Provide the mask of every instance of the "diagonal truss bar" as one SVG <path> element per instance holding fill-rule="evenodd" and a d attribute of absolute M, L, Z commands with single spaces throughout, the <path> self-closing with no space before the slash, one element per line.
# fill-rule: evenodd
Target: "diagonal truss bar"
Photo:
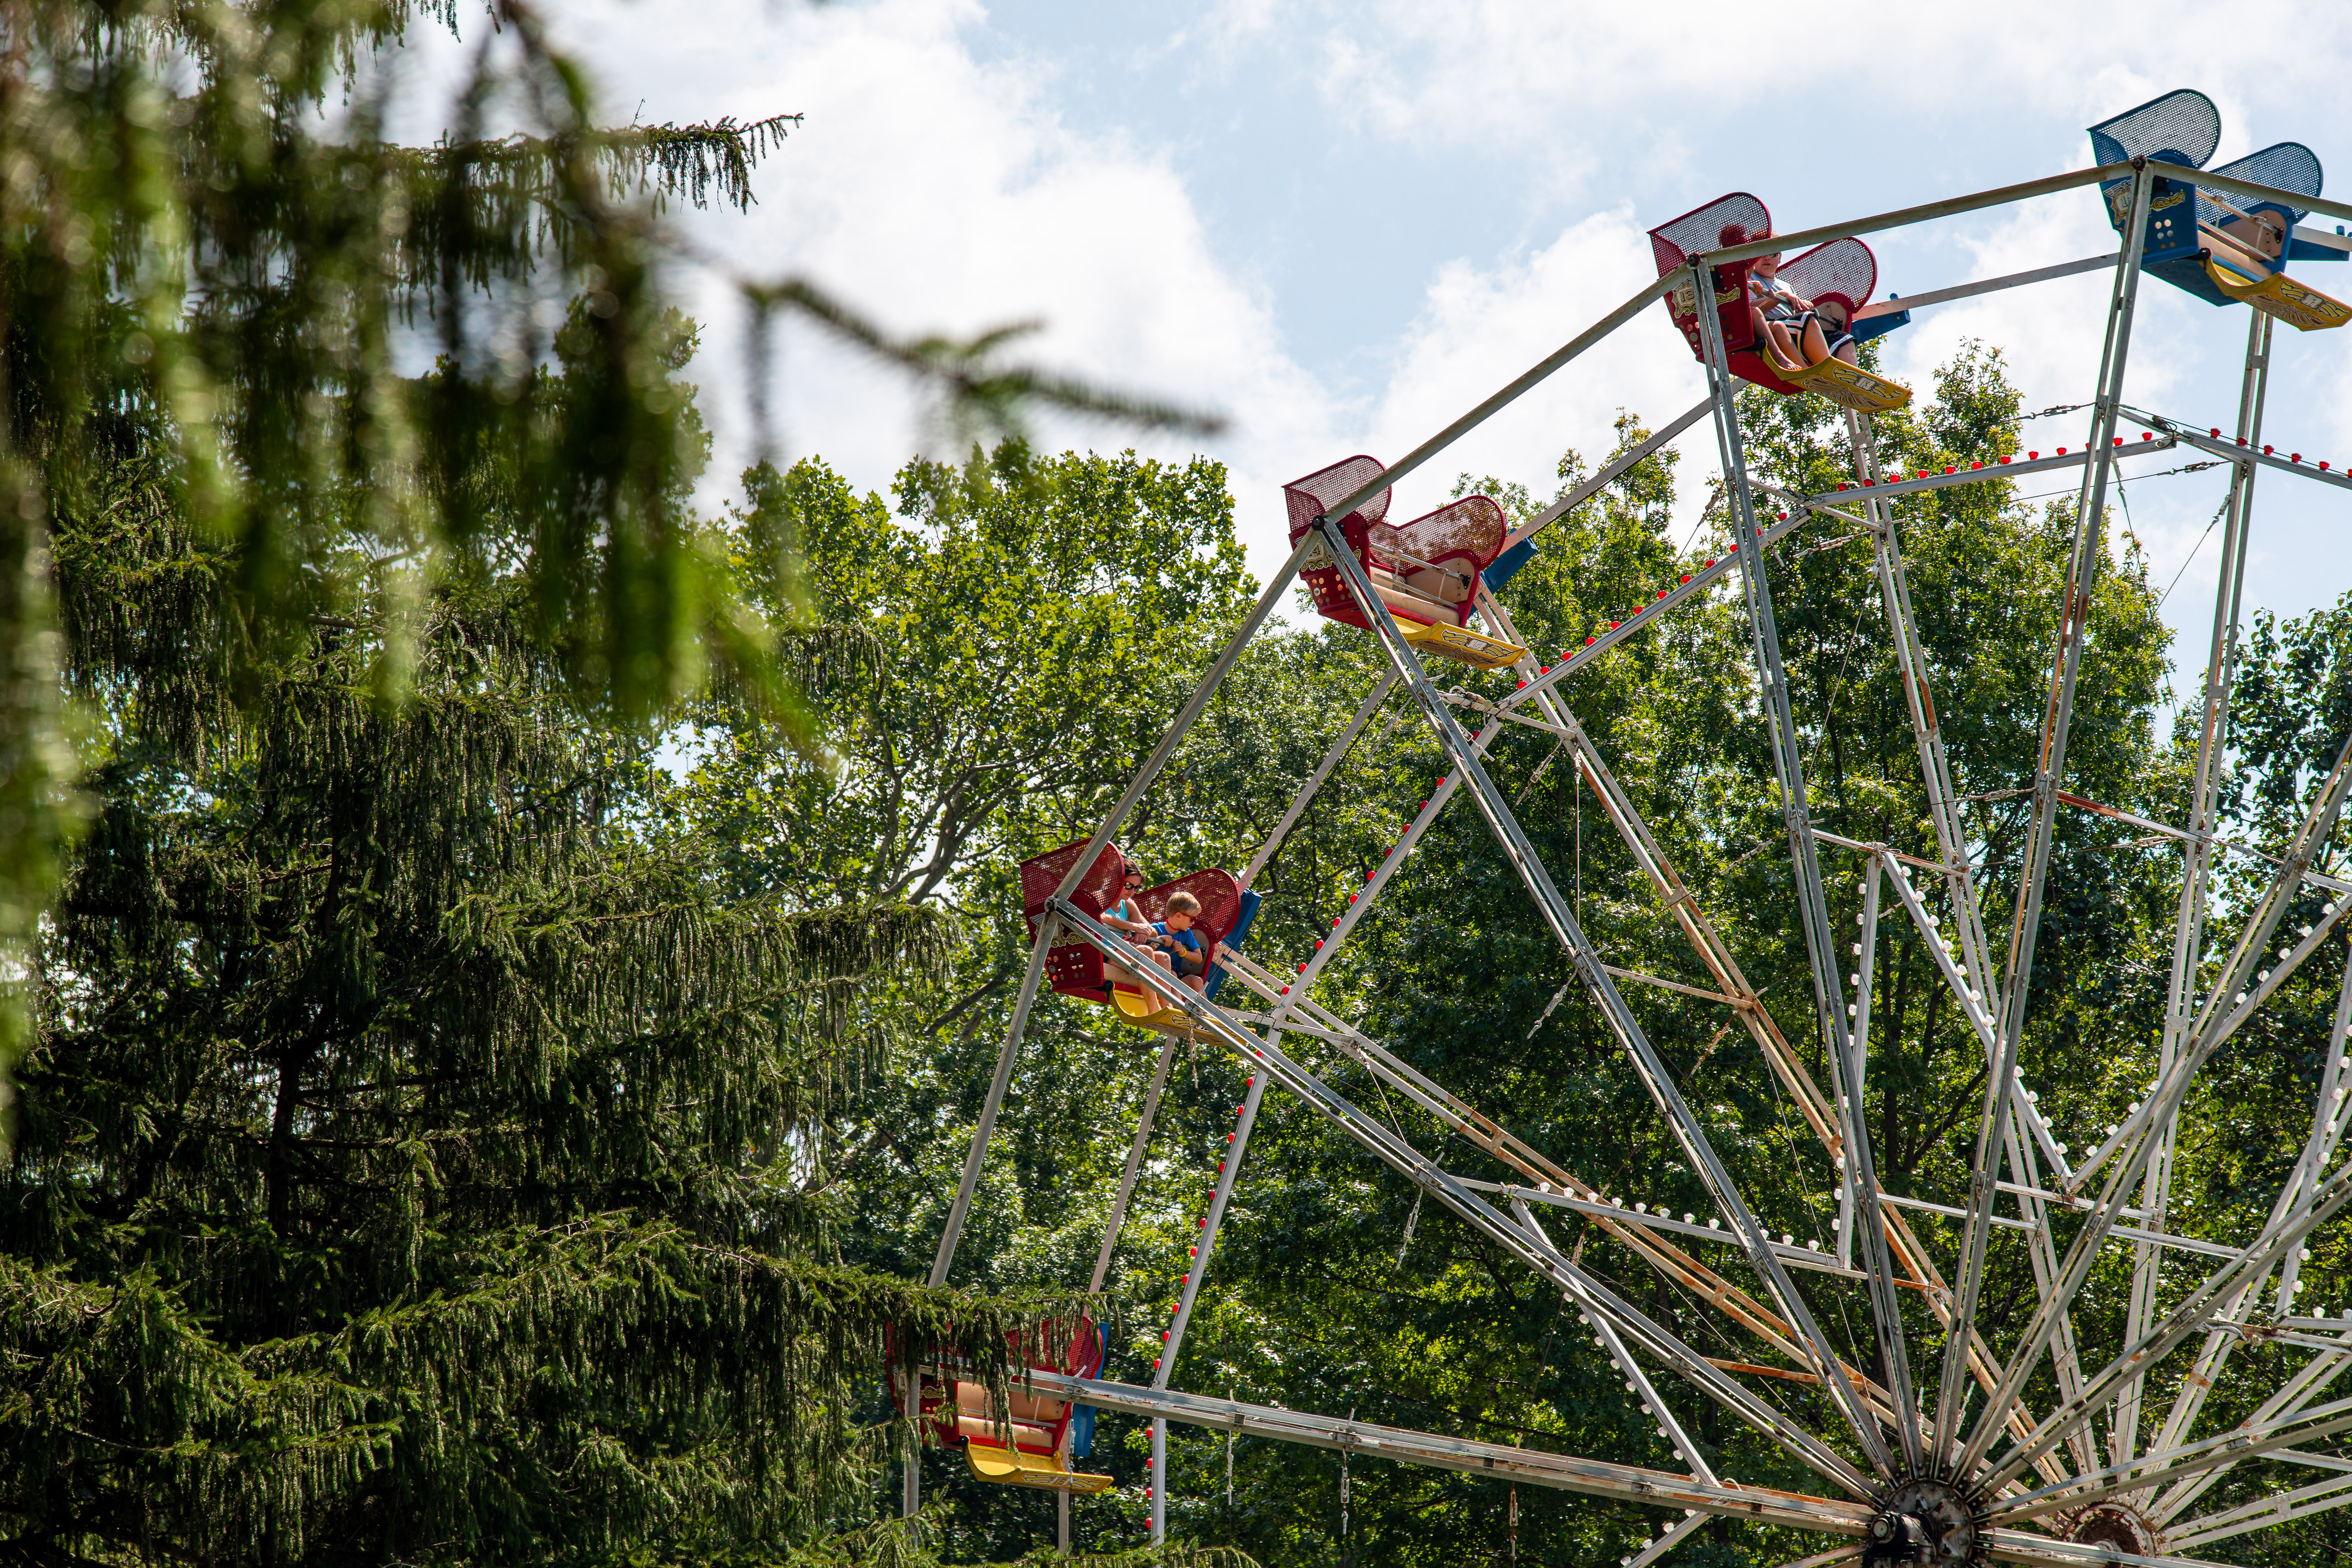
<path fill-rule="evenodd" d="M 1988 482 L 2012 480 L 2025 475 L 2085 468 L 2097 455 L 2088 447 L 2071 452 L 2061 451 L 2048 457 L 2009 458 L 1900 479 L 1887 479 L 1877 474 L 1874 464 L 1861 468 L 1853 484 L 1842 484 L 1834 490 L 1790 496 L 1794 504 L 1817 510 L 1842 498 L 1849 504 L 1858 500 L 1889 500 L 1908 495 Z M 2159 438 L 2150 435 L 2138 443 L 2115 447 L 2114 457 L 2146 455 L 2172 449 L 2177 438 L 2171 436 Z"/>
<path fill-rule="evenodd" d="M 1552 522 L 1578 508 L 1708 414 L 1712 401 L 1704 399 L 1646 438 L 1632 450 L 1619 456 L 1569 493 L 1538 511 L 1507 535 L 1503 545 L 1504 553 L 1534 537 Z"/>
<path fill-rule="evenodd" d="M 1358 739 L 1365 726 L 1394 689 L 1396 678 L 1393 672 L 1385 670 L 1372 690 L 1338 735 L 1237 879 L 1239 886 L 1247 890 L 1281 847 L 1294 826 Z"/>
<path fill-rule="evenodd" d="M 2223 975 L 2223 994 L 2245 985 L 2301 884 L 2300 868 L 2314 858 L 2334 826 L 2352 782 L 2352 742 L 2348 742 L 2299 828 L 2289 856 L 2259 906 L 2252 911 Z M 2153 1136 L 2133 1136 L 2127 1157 L 2111 1171 L 2097 1205 L 2079 1232 L 2066 1258 L 2058 1300 L 2070 1300 L 2088 1276 L 2093 1258 L 2125 1205 L 2124 1199 L 2154 1152 Z M 2142 1131 L 2175 1118 L 2191 1077 L 2252 1008 L 2245 1007 L 2196 1039 L 2133 1121 Z M 2048 1300 L 2031 1321 L 2001 1377 L 2004 1388 L 2020 1384 L 2047 1342 L 2053 1309 Z M 2120 1358 L 2086 1386 L 2086 1391 L 2119 1384 L 2123 1374 L 2143 1368 Z M 2090 1413 L 2079 1401 L 2070 1401 L 2075 1415 L 2061 1424 L 2055 1415 L 2037 1431 L 2046 1435 L 2056 1423 L 2070 1430 Z M 2042 1438 L 2021 1446 L 2018 1453 L 2030 1456 Z M 2326 935 L 2324 929 L 2305 941 L 2308 947 Z M 2014 1456 L 2006 1468 L 2020 1468 Z"/>
<path fill-rule="evenodd" d="M 2310 479 L 2336 488 L 2352 489 L 2352 477 L 2334 468 L 2323 467 L 2316 461 L 2304 462 L 2300 454 L 2282 456 L 2258 445 L 2258 436 L 2242 444 L 2221 437 L 2172 419 L 2136 409 L 2134 418 L 2161 429 L 2179 444 L 2193 447 L 2247 468 L 2264 468 Z"/>
<path fill-rule="evenodd" d="M 1974 1322 L 1982 1287 L 1995 1190 L 1995 1143 L 2009 1115 L 2057 806 L 2054 793 L 2063 775 L 2075 688 L 2098 566 L 2104 554 L 2104 507 L 2112 462 L 2110 441 L 2119 404 L 2139 279 L 2153 174 L 2143 162 L 2134 172 L 2126 240 L 2111 301 L 2089 445 L 2098 455 L 2087 472 L 2077 512 L 2035 788 L 2035 806 L 2010 942 L 2008 968 L 1999 990 L 2004 1013 L 1970 1168 L 1972 1186 L 1957 1279 L 1959 1322 Z M 1995 1416 L 2021 1388 L 2027 1371 L 2081 1284 L 2060 1279 L 2061 1293 L 2042 1298 L 2021 1352 L 2008 1363 L 1955 1468 L 1964 1477 L 1975 1468 L 1999 1430 Z M 1961 1360 L 1958 1342 L 1948 1337 L 1945 1373 L 1939 1391 L 1933 1450 L 1940 1458 L 1958 1434 Z"/>
<path fill-rule="evenodd" d="M 2352 1503 L 2352 1478 L 2340 1477 L 2260 1499 L 2234 1510 L 2189 1521 L 2167 1532 L 2167 1542 L 2184 1548 L 2198 1546 L 2305 1518 Z"/>
<path fill-rule="evenodd" d="M 1104 1236 L 1090 1277 L 1087 1290 L 1089 1296 L 1101 1291 L 1149 1143 L 1158 1108 L 1178 1039 L 1171 1034 L 1163 1042 L 1130 1144 L 1129 1154 L 1106 1226 Z"/>
<path fill-rule="evenodd" d="M 1209 1429 L 1397 1460 L 1475 1476 L 1544 1486 L 1624 1502 L 1696 1510 L 1702 1513 L 1811 1531 L 1856 1535 L 1865 1531 L 1872 1512 L 1865 1504 L 1741 1485 L 1728 1480 L 1708 1483 L 1664 1471 L 1320 1415 L 1295 1410 L 1038 1371 L 1030 1375 L 1037 1388 L 1103 1409 Z"/>
<path fill-rule="evenodd" d="M 1597 1342 L 1619 1369 L 1675 1452 L 1702 1483 L 1716 1484 L 1717 1479 L 1696 1442 L 1690 1436 L 1615 1329 L 1606 1319 L 1580 1314 Z M 1514 1196 L 1510 1201 L 1510 1213 L 1547 1252 L 1556 1258 L 1563 1256 L 1544 1229 L 1524 1198 Z"/>
<path fill-rule="evenodd" d="M 1545 1251 L 1526 1231 L 1456 1177 L 1423 1156 L 1398 1132 L 1347 1100 L 1274 1044 L 1248 1034 L 1213 1004 L 1206 1002 L 1151 966 L 1140 966 L 1135 978 L 1165 1005 L 1186 1014 L 1204 1036 L 1224 1045 L 1381 1159 L 1567 1293 L 1582 1311 L 1606 1313 L 1634 1343 L 1675 1369 L 1811 1469 L 1859 1495 L 1868 1494 L 1874 1483 L 1819 1439 L 1759 1400 L 1640 1310 L 1571 1262 Z M 1056 902 L 1053 907 L 1073 931 L 1112 957 L 1126 947 L 1119 938 L 1073 904 Z"/>
<path fill-rule="evenodd" d="M 1661 592 L 1641 608 L 1588 637 L 1584 645 L 1563 654 L 1559 662 L 1528 680 L 1526 685 L 1503 700 L 1500 705 L 1506 710 L 1537 700 L 1556 690 L 1568 677 L 1692 598 L 1703 595 L 1738 568 L 1739 557 L 1736 552 L 1707 561 L 1693 572 L 1682 574 L 1676 584 Z M 1765 531 L 1761 545 L 1768 550 L 1812 520 L 1801 511 L 1792 518 L 1782 514 Z"/>
<path fill-rule="evenodd" d="M 2294 1206 L 2306 1203 L 2344 1129 L 2347 1031 L 2352 1031 L 2352 956 L 2347 956 L 2330 1035 L 2328 1054 L 2315 1097 L 2313 1128 L 2294 1169 L 2277 1199 L 2268 1223 L 2275 1226 Z M 2209 1390 L 2237 1337 L 2218 1327 L 2202 1349 L 2192 1375 L 2187 1377 L 2158 1443 L 2162 1447 L 2184 1440 L 2202 1405 L 2200 1396 Z M 2257 1420 L 2301 1407 L 2352 1364 L 2352 1354 L 2325 1352 L 2314 1358 L 2298 1375 L 2254 1414 Z M 2228 1471 L 2226 1464 L 2173 1489 L 2158 1503 L 2142 1505 L 2160 1521 L 2178 1514 Z M 2288 1258 L 2282 1275 L 2279 1309 L 2284 1313 L 2294 1297 L 2301 1250 Z M 2224 1319 L 2234 1317 L 2259 1292 L 2259 1282 L 2224 1311 Z"/>
<path fill-rule="evenodd" d="M 1717 311 L 1697 311 L 1715 415 L 1722 468 L 1732 506 L 1732 532 L 1738 554 L 1754 645 L 1763 712 L 1768 725 L 1816 1002 L 1816 1022 L 1831 1073 L 1842 1141 L 1841 1185 L 1860 1210 L 1874 1325 L 1898 1411 L 1897 1426 L 1909 1465 L 1916 1468 L 1921 1457 L 1903 1319 L 1895 1292 L 1868 1130 L 1846 1058 L 1851 1045 L 1835 1010 L 1840 994 L 1835 949 L 1811 823 L 1808 793 L 1762 551 L 1763 543 L 1745 460 L 1738 411 Z M 1864 1427 L 1864 1445 L 1884 1473 L 1893 1473 L 1894 1462 L 1874 1427 Z M 1711 299 L 1710 273 L 1694 262 L 1695 298 Z"/>
<path fill-rule="evenodd" d="M 1769 1243 L 1665 1067 L 1586 941 L 1575 918 L 1445 704 L 1437 697 L 1410 645 L 1406 643 L 1336 523 L 1328 520 L 1318 525 L 1359 607 L 1420 705 L 1504 852 L 1520 876 L 1622 1045 L 1625 1047 L 1687 1156 L 1748 1248 L 1749 1261 L 1780 1306 L 1781 1313 L 1799 1331 L 1835 1402 L 1883 1474 L 1892 1468 L 1891 1457 L 1862 1398 Z"/>
<path fill-rule="evenodd" d="M 1853 998 L 1846 1004 L 1848 1047 L 1847 1084 L 1849 1093 L 1858 1108 L 1866 1102 L 1866 1063 L 1872 1000 L 1875 984 L 1875 952 L 1880 897 L 1881 861 L 1875 855 L 1866 860 L 1861 913 L 1858 917 L 1859 939 L 1853 945 L 1854 968 L 1848 977 Z M 1842 1167 L 1838 1254 L 1841 1263 L 1851 1264 L 1855 1186 L 1849 1170 Z M 1916 1444 L 1916 1429 L 1906 1448 L 1906 1460 L 1916 1472 L 1921 1457 L 1911 1449 Z"/>
<path fill-rule="evenodd" d="M 2235 663 L 2254 469 L 2243 462 L 2234 467 L 2224 508 L 2225 522 L 2199 736 L 2192 770 L 2192 789 L 2165 1016 L 2158 1062 L 2159 1079 L 2177 1061 L 2191 1024 L 2195 985 L 2201 953 L 2231 686 Z M 2273 318 L 2252 310 L 2235 436 L 2259 442 L 2265 398 Z M 2140 1205 L 2158 1229 L 2168 1206 L 2176 1126 L 2166 1124 L 2144 1181 Z M 2152 1317 L 2163 1259 L 2144 1245 L 2137 1249 L 2126 1332 L 2141 1333 Z M 2130 1458 L 2137 1439 L 2142 1379 L 2128 1382 L 2118 1403 L 2113 1439 L 2118 1461 Z M 2169 1438 L 2193 1423 L 2207 1383 L 2184 1382 L 2163 1429 Z"/>
<path fill-rule="evenodd" d="M 2316 923 L 2270 969 L 2242 976 L 2234 999 L 2223 1004 L 2233 987 L 2225 984 L 2209 998 L 2192 1037 L 2197 1043 L 2190 1072 L 2243 1026 L 2319 947 L 2352 901 L 2341 896 L 2325 908 Z M 2168 1124 L 2166 1118 L 2177 1113 L 2177 1106 L 2160 1106 L 2153 1096 L 2143 1101 L 2103 1142 L 2078 1175 L 2078 1183 L 2105 1164 L 2121 1149 L 2146 1131 L 2150 1133 Z M 2280 920 L 2285 905 L 2300 895 L 2307 866 L 2284 866 L 2274 884 Z M 2263 942 L 2275 934 L 2276 919 Z"/>
<path fill-rule="evenodd" d="M 1996 996 L 1987 940 L 1968 852 L 1969 837 L 1959 810 L 1939 721 L 1928 679 L 1929 658 L 1918 634 L 1893 509 L 1883 498 L 1873 498 L 1866 510 L 1874 524 L 1874 563 L 1916 751 L 1948 896 L 1958 922 L 1963 962 L 1972 984 L 1989 1001 Z M 1868 417 L 1850 411 L 1847 416 L 1850 446 L 1858 475 L 1866 476 L 1876 468 L 1874 433 Z"/>
<path fill-rule="evenodd" d="M 2242 1251 L 2194 1290 L 2159 1324 L 2128 1344 L 2124 1352 L 2086 1383 L 2082 1394 L 2053 1410 L 2031 1438 L 2005 1456 L 1985 1479 L 1984 1485 L 1995 1488 L 2012 1479 L 2070 1430 L 2083 1423 L 2134 1373 L 2147 1370 L 2224 1309 L 2248 1285 L 2260 1279 L 2314 1229 L 2352 1199 L 2352 1167 L 2347 1167 L 2315 1188 L 2310 1202 Z M 2144 1475 L 2122 1489 L 2147 1485 L 2158 1477 Z"/>
<path fill-rule="evenodd" d="M 2002 1500 L 1988 1514 L 1992 1522 L 2001 1523 L 2069 1511 L 2128 1492 L 2149 1482 L 2200 1474 L 2222 1456 L 2241 1460 L 2352 1428 L 2352 1400 L 2339 1400 L 2295 1415 L 2265 1422 L 2245 1424 L 2231 1431 L 2175 1448 L 2153 1450 L 2134 1463 L 2151 1468 L 2137 1477 L 2129 1475 L 2135 1464 L 2116 1465 L 2049 1488 Z"/>
<path fill-rule="evenodd" d="M 1221 682 L 1295 579 L 1309 546 L 1303 537 L 1267 584 L 1179 711 L 1176 719 L 1113 806 L 1056 890 L 1056 900 L 1066 899 L 1167 763 Z M 1007 1037 L 976 1123 L 970 1150 L 928 1279 L 934 1288 L 945 1282 L 984 1163 L 994 1122 L 1007 1090 L 1054 933 L 1052 920 L 1042 920 Z"/>

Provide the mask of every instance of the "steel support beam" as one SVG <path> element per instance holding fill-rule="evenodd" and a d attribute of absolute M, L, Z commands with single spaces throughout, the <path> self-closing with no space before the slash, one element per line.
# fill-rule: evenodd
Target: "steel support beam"
<path fill-rule="evenodd" d="M 2202 950 L 2221 762 L 2225 754 L 2228 703 L 2235 663 L 2254 470 L 2243 463 L 2235 466 L 2224 508 L 2225 521 L 2199 737 L 2192 771 L 2191 800 L 2177 908 L 2171 968 L 2158 1064 L 2158 1081 L 2176 1063 L 2193 1021 L 2193 1002 Z M 2259 442 L 2265 399 L 2272 317 L 2251 310 L 2236 436 Z M 2175 1126 L 2162 1128 L 2144 1181 L 2140 1206 L 2154 1226 L 2162 1229 L 2168 1201 Z M 2127 1334 L 2137 1337 L 2152 1319 L 2162 1265 L 2161 1254 L 2142 1245 L 2136 1254 L 2133 1290 L 2128 1308 Z M 2129 1460 L 2137 1444 L 2143 1378 L 2129 1380 L 2117 1403 L 2113 1441 L 2116 1460 Z M 2201 1404 L 2202 1388 L 2185 1382 L 2163 1430 L 2184 1433 Z M 2226 1344 L 2210 1348 L 2226 1356 Z"/>
<path fill-rule="evenodd" d="M 1734 388 L 1717 311 L 1703 308 L 1696 314 L 1715 409 L 1718 446 L 1752 634 L 1763 712 L 1769 730 L 1775 770 L 1813 986 L 1817 1027 L 1831 1073 L 1841 1136 L 1841 1187 L 1860 1213 L 1874 1324 L 1895 1405 L 1906 1469 L 1916 1470 L 1922 1458 L 1905 1328 L 1895 1294 L 1866 1121 L 1860 1113 L 1847 1065 L 1850 1042 L 1838 1008 L 1837 957 L 1810 817 L 1808 792 L 1763 555 L 1763 539 L 1748 479 Z M 1893 1475 L 1895 1462 L 1874 1426 L 1863 1426 L 1864 1446 L 1883 1473 Z M 1695 299 L 1713 299 L 1711 274 L 1702 264 L 1693 264 Z"/>
<path fill-rule="evenodd" d="M 2089 442 L 2095 453 L 2078 504 L 2063 600 L 2059 608 L 2058 644 L 2035 781 L 2035 816 L 2030 831 L 2000 995 L 2002 1012 L 1992 1073 L 1974 1146 L 1972 1190 L 1956 1281 L 1958 1321 L 1973 1323 L 1981 1293 L 1994 1188 L 1997 1140 L 2009 1117 L 2058 802 L 2083 646 L 2105 543 L 2104 509 L 2112 464 L 2112 437 L 2119 408 L 2141 267 L 2153 174 L 2144 163 L 2135 169 L 2125 245 L 2112 297 Z M 1998 1414 L 2017 1393 L 2080 1284 L 2061 1278 L 2060 1293 L 2042 1298 L 2026 1336 L 2027 1347 L 2005 1367 L 1993 1396 L 1954 1468 L 1963 1477 L 1973 1470 L 1999 1431 Z M 1933 1451 L 1941 1459 L 1958 1434 L 1960 1361 L 1958 1344 L 1951 1344 L 1939 1393 Z"/>

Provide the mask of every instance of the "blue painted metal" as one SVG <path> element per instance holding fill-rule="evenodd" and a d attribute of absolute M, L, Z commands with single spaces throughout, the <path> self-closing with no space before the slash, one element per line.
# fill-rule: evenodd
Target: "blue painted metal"
<path fill-rule="evenodd" d="M 1534 539 L 1530 537 L 1505 551 L 1483 571 L 1482 577 L 1489 591 L 1498 591 L 1532 556 Z"/>
<path fill-rule="evenodd" d="M 1867 342 L 1910 324 L 1912 318 L 1908 310 L 1863 318 L 1854 324 L 1853 337 L 1857 344 Z M 1900 298 L 1890 293 L 1890 301 Z"/>
<path fill-rule="evenodd" d="M 2102 165 L 2138 157 L 2201 170 L 2219 143 L 2221 118 L 2210 99 L 2191 89 L 2178 89 L 2090 128 L 2095 157 Z M 2145 245 L 2145 271 L 2216 307 L 2238 303 L 2216 286 L 2205 267 L 2206 243 L 2199 225 L 2217 226 L 2234 216 L 2186 179 L 2161 174 L 2156 183 Z M 2280 142 L 2214 169 L 2213 173 L 2316 197 L 2324 176 L 2317 155 L 2299 142 Z M 2111 224 L 2120 231 L 2130 181 L 2118 179 L 2101 184 Z M 2268 276 L 2282 270 L 2288 260 L 2335 258 L 2326 248 L 2291 240 L 2283 256 L 2266 268 Z M 2267 210 L 2284 216 L 2288 229 L 2308 214 L 2267 202 L 2236 208 L 2249 215 Z"/>
<path fill-rule="evenodd" d="M 1244 939 L 1261 902 L 1261 895 L 1254 890 L 1244 890 L 1241 896 L 1240 913 L 1233 929 L 1223 940 L 1223 944 L 1238 951 L 1242 949 Z M 1214 1000 L 1226 976 L 1226 971 L 1221 966 L 1212 966 L 1207 973 L 1204 993 L 1206 1000 Z"/>

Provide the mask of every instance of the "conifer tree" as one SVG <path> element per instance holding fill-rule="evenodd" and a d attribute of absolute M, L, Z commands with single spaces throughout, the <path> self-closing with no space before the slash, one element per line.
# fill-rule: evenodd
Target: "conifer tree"
<path fill-rule="evenodd" d="M 875 675 L 869 636 L 757 613 L 790 602 L 791 541 L 709 527 L 688 500 L 707 445 L 682 366 L 694 335 L 661 292 L 664 200 L 743 202 L 790 121 L 598 130 L 582 79 L 520 0 L 499 0 L 447 135 L 425 149 L 384 141 L 404 79 L 379 67 L 405 27 L 458 22 L 449 3 L 0 0 L 0 955 L 14 993 L 0 1066 L 29 1040 L 0 1201 L 0 1538 L 28 1561 L 768 1560 L 866 1517 L 866 1484 L 887 1451 L 882 1363 L 942 1346 L 1002 1386 L 1011 1332 L 1067 1333 L 1067 1302 L 950 1296 L 840 1266 L 811 1130 L 884 1058 L 890 998 L 931 983 L 947 948 L 938 915 L 907 904 L 727 882 L 707 841 L 646 833 L 650 758 L 682 695 L 715 680 L 799 747 L 822 747 L 803 695 Z M 899 341 L 794 279 L 740 281 L 761 310 L 796 310 L 932 381 L 972 428 L 1003 430 L 1038 400 L 1166 421 L 1181 416 L 1001 363 L 1003 338 Z"/>
<path fill-rule="evenodd" d="M 58 653 L 47 568 L 52 534 L 124 456 L 151 459 L 184 526 L 227 552 L 205 584 L 237 627 L 218 695 L 240 706 L 259 700 L 266 669 L 372 592 L 355 561 L 403 562 L 361 679 L 387 699 L 403 691 L 436 584 L 481 570 L 490 514 L 512 521 L 499 541 L 524 589 L 515 611 L 569 684 L 625 715 L 646 716 L 715 671 L 788 709 L 787 665 L 682 502 L 702 449 L 693 412 L 662 374 L 682 342 L 662 280 L 690 258 L 663 225 L 667 202 L 750 204 L 753 167 L 778 149 L 797 116 L 608 130 L 598 124 L 583 71 L 554 45 L 527 0 L 0 0 L 0 951 L 20 957 L 53 886 L 79 810 L 58 707 Z M 1016 331 L 902 339 L 843 307 L 810 279 L 731 279 L 761 325 L 779 311 L 797 314 L 936 385 L 953 428 L 1013 431 L 1037 403 L 1180 426 L 1198 418 L 1006 362 Z M 410 28 L 478 28 L 469 75 L 447 104 L 429 79 L 389 64 Z M 545 371 L 562 333 L 577 339 L 561 403 L 547 402 Z M 424 119 L 447 128 L 425 148 L 387 141 L 383 127 Z M 22 1009 L 0 1009 L 0 1070 L 22 1037 Z"/>

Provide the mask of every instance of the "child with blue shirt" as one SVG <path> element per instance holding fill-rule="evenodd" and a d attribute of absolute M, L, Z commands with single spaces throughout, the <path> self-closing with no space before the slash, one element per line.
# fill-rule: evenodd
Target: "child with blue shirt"
<path fill-rule="evenodd" d="M 1164 908 L 1164 920 L 1153 923 L 1151 945 L 1166 953 L 1173 974 L 1192 991 L 1203 992 L 1209 962 L 1199 934 L 1192 928 L 1201 910 L 1199 900 L 1191 892 L 1180 889 L 1169 896 Z"/>

